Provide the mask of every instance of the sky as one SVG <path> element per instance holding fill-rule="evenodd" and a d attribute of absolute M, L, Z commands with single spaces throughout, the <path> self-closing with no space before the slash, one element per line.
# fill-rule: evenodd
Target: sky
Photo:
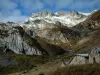
<path fill-rule="evenodd" d="M 32 13 L 40 12 L 41 11 L 45 10 L 49 10 L 53 12 L 61 11 L 65 11 L 67 12 L 75 10 L 81 12 L 90 12 L 94 10 L 99 10 L 100 8 L 100 0 L 0 0 L 0 22 L 6 22 L 10 21 L 17 22 L 21 22 L 28 18 Z"/>

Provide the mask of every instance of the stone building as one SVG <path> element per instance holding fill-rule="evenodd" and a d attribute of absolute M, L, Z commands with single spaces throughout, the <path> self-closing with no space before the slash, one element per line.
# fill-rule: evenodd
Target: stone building
<path fill-rule="evenodd" d="M 74 65 L 83 64 L 87 64 L 100 63 L 100 48 L 99 47 L 97 48 L 92 49 L 90 53 L 86 54 L 76 54 L 74 58 L 73 58 L 69 64 Z"/>
<path fill-rule="evenodd" d="M 99 48 L 92 49 L 89 55 L 89 63 L 91 64 L 96 63 L 100 63 L 100 48 L 98 47 Z"/>
<path fill-rule="evenodd" d="M 76 54 L 75 56 L 70 63 L 71 65 L 84 64 L 88 63 L 89 58 L 89 54 Z"/>

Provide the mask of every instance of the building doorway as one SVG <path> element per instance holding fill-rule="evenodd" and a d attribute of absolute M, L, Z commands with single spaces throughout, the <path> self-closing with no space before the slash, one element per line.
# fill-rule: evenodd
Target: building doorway
<path fill-rule="evenodd" d="M 96 63 L 95 56 L 93 59 L 93 63 Z"/>

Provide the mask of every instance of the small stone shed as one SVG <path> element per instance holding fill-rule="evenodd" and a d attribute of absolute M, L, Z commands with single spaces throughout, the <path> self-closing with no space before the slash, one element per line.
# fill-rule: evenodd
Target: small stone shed
<path fill-rule="evenodd" d="M 76 54 L 74 58 L 71 60 L 70 64 L 73 65 L 83 64 L 87 64 L 100 63 L 100 47 L 92 49 L 90 53 L 86 54 Z"/>
<path fill-rule="evenodd" d="M 70 63 L 70 64 L 75 65 L 80 64 L 84 64 L 88 63 L 89 58 L 89 54 L 76 54 L 75 56 Z"/>

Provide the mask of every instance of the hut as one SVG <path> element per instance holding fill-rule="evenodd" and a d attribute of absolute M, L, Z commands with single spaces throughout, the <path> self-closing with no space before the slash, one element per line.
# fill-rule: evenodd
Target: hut
<path fill-rule="evenodd" d="M 93 49 L 92 49 L 89 55 L 89 63 L 91 64 L 96 63 L 100 63 L 100 48 L 98 47 Z"/>
<path fill-rule="evenodd" d="M 88 63 L 89 58 L 89 54 L 76 54 L 75 56 L 70 63 L 71 65 L 84 64 Z"/>
<path fill-rule="evenodd" d="M 75 54 L 75 55 L 69 64 L 74 65 L 83 64 L 87 64 L 100 63 L 100 47 L 98 47 L 93 49 L 89 52 L 91 53 L 85 54 Z"/>

